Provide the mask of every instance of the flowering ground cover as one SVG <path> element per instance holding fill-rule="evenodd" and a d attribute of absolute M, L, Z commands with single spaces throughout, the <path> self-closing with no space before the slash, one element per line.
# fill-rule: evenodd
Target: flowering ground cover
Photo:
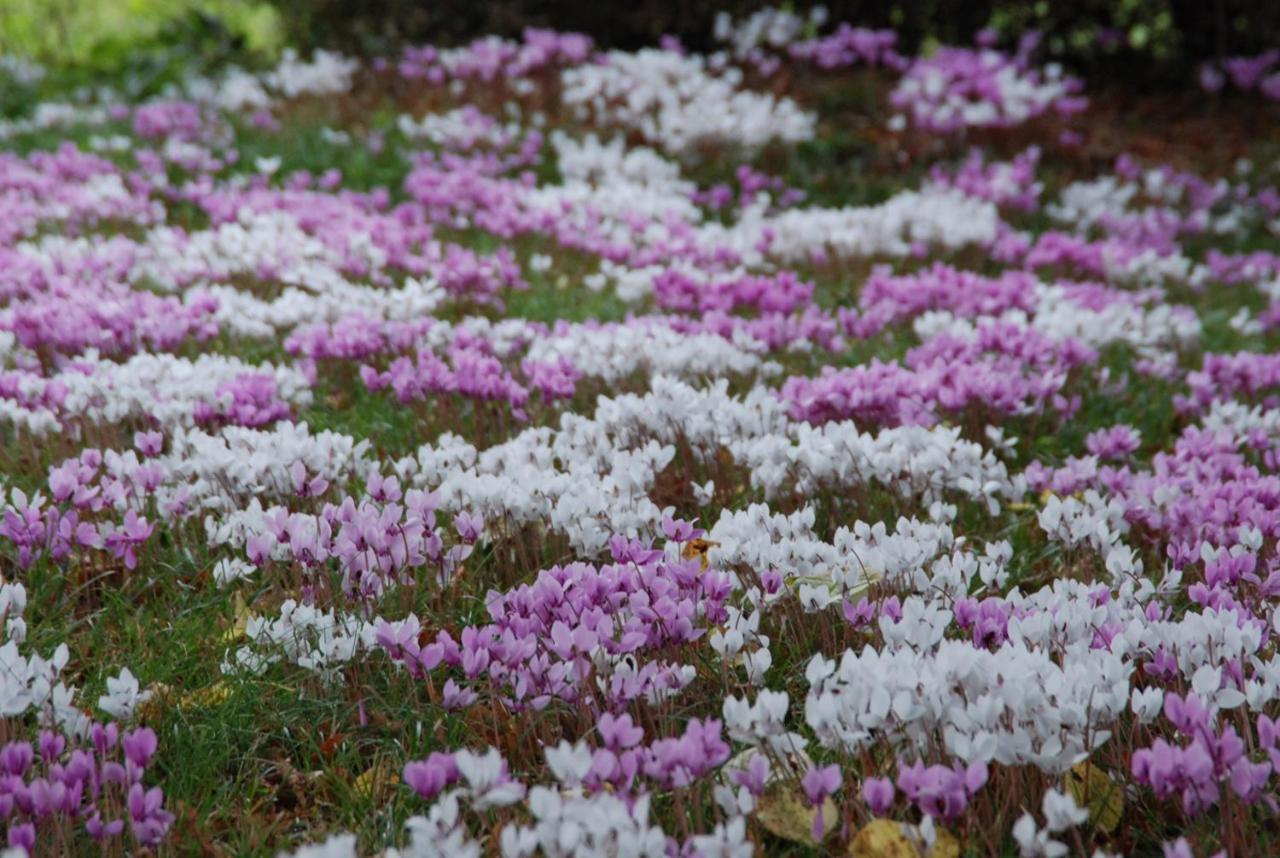
<path fill-rule="evenodd" d="M 850 854 L 860 856 L 1259 855 L 1280 853 L 1280 656 L 1280 209 L 1276 56 L 1236 58 L 1201 73 L 1205 87 L 1233 85 L 1234 116 L 1194 88 L 1188 113 L 1162 131 L 1038 57 L 1034 38 L 994 36 L 911 57 L 889 32 L 769 11 L 716 26 L 720 52 L 692 55 L 673 40 L 634 53 L 600 49 L 586 35 L 541 31 L 360 61 L 323 51 L 263 69 L 229 68 L 140 101 L 114 88 L 47 94 L 31 113 L 0 123 L 0 815 L 8 855 L 115 854 L 350 856 Z M 38 87 L 43 69 L 10 58 L 1 73 Z"/>

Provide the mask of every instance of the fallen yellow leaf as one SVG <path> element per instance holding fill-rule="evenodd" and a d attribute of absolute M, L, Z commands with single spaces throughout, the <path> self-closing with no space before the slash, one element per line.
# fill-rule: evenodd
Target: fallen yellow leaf
<path fill-rule="evenodd" d="M 399 782 L 399 778 L 393 767 L 385 760 L 381 760 L 359 775 L 352 783 L 353 790 L 358 796 L 368 799 L 377 798 L 387 792 Z"/>
<path fill-rule="evenodd" d="M 1113 832 L 1121 820 L 1124 810 L 1123 788 L 1099 767 L 1087 760 L 1076 765 L 1067 773 L 1065 787 L 1079 807 L 1088 810 L 1090 823 L 1105 833 Z"/>
<path fill-rule="evenodd" d="M 189 692 L 181 696 L 176 703 L 177 708 L 212 708 L 226 702 L 231 696 L 231 690 L 225 681 L 220 680 L 204 688 Z"/>
<path fill-rule="evenodd" d="M 886 819 L 875 819 L 859 830 L 849 845 L 848 854 L 854 858 L 960 858 L 960 845 L 956 838 L 947 830 L 939 828 L 935 829 L 935 838 L 932 847 L 927 846 L 917 826 Z"/>
<path fill-rule="evenodd" d="M 756 820 L 769 832 L 788 841 L 815 846 L 811 831 L 816 814 L 794 777 L 796 773 L 806 771 L 812 764 L 811 758 L 802 751 L 797 751 L 782 760 L 772 760 L 764 785 L 764 793 L 756 803 Z M 754 757 L 762 752 L 753 748 L 743 751 L 727 762 L 721 771 L 721 779 L 728 784 L 734 784 L 733 773 L 747 770 Z M 833 801 L 827 798 L 822 805 L 824 838 L 839 826 L 839 812 Z"/>
<path fill-rule="evenodd" d="M 817 811 L 812 807 L 799 787 L 792 782 L 778 781 L 767 788 L 757 803 L 756 817 L 762 826 L 771 833 L 788 841 L 817 846 L 812 836 L 813 826 Z M 839 814 L 834 802 L 828 798 L 822 803 L 823 832 L 828 835 L 839 826 Z"/>
<path fill-rule="evenodd" d="M 180 709 L 203 708 L 212 708 L 227 702 L 231 696 L 230 686 L 223 680 L 219 680 L 204 688 L 183 692 L 179 692 L 164 683 L 154 683 L 147 688 L 152 694 L 138 709 L 138 715 L 141 721 L 156 720 L 166 708 Z"/>
<path fill-rule="evenodd" d="M 233 608 L 233 624 L 220 636 L 220 643 L 224 645 L 232 644 L 245 636 L 248 622 L 254 617 L 253 613 L 249 610 L 242 593 L 238 591 L 234 594 L 232 602 Z"/>
<path fill-rule="evenodd" d="M 859 830 L 852 840 L 848 850 L 849 854 L 855 858 L 921 858 L 912 839 L 908 837 L 900 823 L 886 819 L 875 819 Z"/>

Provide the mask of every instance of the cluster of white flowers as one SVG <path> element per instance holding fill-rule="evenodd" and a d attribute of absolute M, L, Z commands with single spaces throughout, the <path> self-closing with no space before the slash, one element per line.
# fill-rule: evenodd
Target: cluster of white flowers
<path fill-rule="evenodd" d="M 336 52 L 321 50 L 315 51 L 309 60 L 302 60 L 293 49 L 286 49 L 278 65 L 265 76 L 265 84 L 289 98 L 310 95 L 318 96 L 344 93 L 350 89 L 353 77 L 359 67 L 359 61 Z"/>
<path fill-rule="evenodd" d="M 770 434 L 729 445 L 736 458 L 751 470 L 751 485 L 763 489 L 768 499 L 790 490 L 809 497 L 824 489 L 844 489 L 875 482 L 906 498 L 915 499 L 927 505 L 943 500 L 947 491 L 984 501 L 992 515 L 999 511 L 1001 496 L 1014 499 L 1022 495 L 1021 483 L 1010 478 L 1005 464 L 990 450 L 962 438 L 958 427 L 896 427 L 872 434 L 859 431 L 851 420 L 814 427 L 807 423 L 794 423 L 785 434 Z"/>
<path fill-rule="evenodd" d="M 1115 498 L 1104 498 L 1090 488 L 1079 498 L 1073 497 L 1061 498 L 1051 494 L 1045 501 L 1037 516 L 1039 525 L 1046 534 L 1069 547 L 1086 545 L 1099 555 L 1109 573 L 1115 578 L 1138 575 L 1142 570 L 1142 561 L 1136 558 L 1134 550 L 1122 541 L 1129 530 L 1129 524 L 1125 517 L 1126 504 Z"/>
<path fill-rule="evenodd" d="M 462 751 L 454 755 L 463 785 L 439 795 L 427 811 L 406 821 L 407 844 L 386 851 L 387 858 L 449 858 L 485 855 L 482 845 L 468 832 L 465 813 L 520 804 L 527 822 L 510 822 L 499 832 L 497 845 L 504 858 L 527 858 L 536 854 L 552 858 L 588 858 L 604 854 L 656 858 L 668 855 L 668 833 L 650 821 L 650 798 L 647 794 L 628 800 L 603 791 L 585 795 L 578 785 L 591 762 L 591 751 L 584 745 L 562 745 L 545 749 L 550 769 L 557 777 L 558 785 L 535 785 L 526 792 L 523 786 L 500 778 L 501 761 L 496 749 L 484 754 Z M 714 832 L 695 839 L 699 854 L 747 856 L 753 853 L 740 815 Z M 336 835 L 321 843 L 305 846 L 280 858 L 357 858 L 355 839 L 350 835 Z"/>
<path fill-rule="evenodd" d="M 549 336 L 540 337 L 529 344 L 528 357 L 533 360 L 548 361 L 564 358 L 587 374 L 610 383 L 621 381 L 640 371 L 647 377 L 659 376 L 692 379 L 733 375 L 745 376 L 755 373 L 765 376 L 777 375 L 782 369 L 774 362 L 763 360 L 759 353 L 764 351 L 764 345 L 744 333 L 739 333 L 732 341 L 716 334 L 684 334 L 664 325 L 655 324 L 646 326 L 622 325 L 601 327 L 577 325 L 562 327 Z"/>
<path fill-rule="evenodd" d="M 264 83 L 263 77 L 233 66 L 224 71 L 217 79 L 191 77 L 186 80 L 183 87 L 190 98 L 203 104 L 211 105 L 228 113 L 268 109 L 272 104 L 273 100 Z"/>
<path fill-rule="evenodd" d="M 811 690 L 805 704 L 806 720 L 826 746 L 855 750 L 883 738 L 922 750 L 939 738 L 958 759 L 1033 764 L 1049 772 L 1061 773 L 1109 739 L 1112 724 L 1130 708 L 1146 721 L 1160 709 L 1160 689 L 1128 693 L 1136 656 L 1164 651 L 1176 654 L 1178 667 L 1201 700 L 1214 707 L 1229 708 L 1247 702 L 1252 709 L 1264 708 L 1276 693 L 1276 660 L 1257 661 L 1262 634 L 1255 624 L 1240 624 L 1234 611 L 1209 611 L 1164 621 L 1130 596 L 1103 605 L 1097 601 L 1093 587 L 1061 580 L 1029 597 L 1010 596 L 1015 615 L 1009 622 L 1007 642 L 991 652 L 942 637 L 951 612 L 929 596 L 907 598 L 899 620 L 882 616 L 879 622 L 886 646 L 846 652 L 835 662 L 816 655 L 807 669 Z M 1221 683 L 1223 665 L 1254 658 L 1258 671 L 1243 693 Z M 1106 625 L 1116 630 L 1109 648 L 1095 647 L 1097 630 Z M 1134 594 L 1147 599 L 1153 592 L 1148 581 L 1146 592 Z M 1161 590 L 1177 584 L 1165 581 Z"/>
<path fill-rule="evenodd" d="M 672 216 L 690 224 L 701 220 L 701 213 L 690 198 L 697 185 L 683 177 L 679 165 L 647 147 L 626 145 L 620 136 L 603 141 L 593 132 L 578 139 L 556 130 L 550 140 L 562 178 L 561 183 L 530 188 L 523 194 L 524 204 L 534 211 L 575 217 L 570 207 L 585 207 L 619 232 L 625 217 L 644 215 L 646 235 L 655 238 L 666 237 L 660 222 Z"/>
<path fill-rule="evenodd" d="M 268 271 L 275 280 L 292 285 L 312 285 L 317 278 L 333 279 L 343 258 L 339 251 L 305 232 L 291 213 L 281 211 L 259 212 L 246 207 L 240 210 L 237 220 L 194 232 L 163 226 L 150 231 L 137 255 L 130 277 L 136 282 L 146 279 L 168 291 L 201 278 L 224 281 L 238 275 L 258 275 Z M 356 254 L 376 269 L 385 263 L 367 235 L 348 233 L 346 252 Z"/>
<path fill-rule="evenodd" d="M 741 209 L 726 223 L 707 219 L 690 198 L 694 187 L 683 175 L 679 165 L 644 147 L 625 147 L 621 138 L 604 143 L 592 134 L 578 141 L 556 132 L 551 138 L 563 179 L 562 183 L 514 191 L 525 210 L 567 220 L 585 230 L 599 231 L 613 243 L 626 248 L 649 248 L 688 236 L 694 238 L 698 247 L 731 251 L 741 265 L 716 274 L 723 277 L 750 270 L 770 271 L 777 262 L 805 261 L 828 256 L 855 258 L 906 256 L 929 245 L 949 250 L 995 241 L 1002 223 L 994 203 L 931 184 L 920 191 L 902 190 L 881 204 L 837 208 L 793 207 L 780 212 L 771 211 L 768 193 Z M 671 269 L 698 282 L 708 282 L 710 275 L 704 270 L 676 259 L 665 265 L 635 266 L 603 259 L 597 274 L 587 278 L 587 285 L 599 289 L 610 283 L 622 299 L 635 303 L 653 293 L 653 277 Z M 681 227 L 679 236 L 673 231 L 672 223 Z"/>
<path fill-rule="evenodd" d="M 253 616 L 247 620 L 245 634 L 251 644 L 237 649 L 231 662 L 223 665 L 223 670 L 229 673 L 241 669 L 256 673 L 281 660 L 294 664 L 327 681 L 337 680 L 342 667 L 353 659 L 359 650 L 373 647 L 376 622 L 366 622 L 352 615 L 338 615 L 333 610 L 323 611 L 290 599 L 280 606 L 278 617 L 271 619 Z"/>
<path fill-rule="evenodd" d="M 725 699 L 723 706 L 724 722 L 732 738 L 747 745 L 762 748 L 783 758 L 804 753 L 808 741 L 799 734 L 787 729 L 785 722 L 790 708 L 790 698 L 786 692 L 765 690 L 760 691 L 754 703 L 732 696 Z"/>
<path fill-rule="evenodd" d="M 106 681 L 106 693 L 98 698 L 98 708 L 117 720 L 126 721 L 132 719 L 138 708 L 152 698 L 154 692 L 141 689 L 138 680 L 126 666 L 115 678 L 109 677 Z"/>
<path fill-rule="evenodd" d="M 798 590 L 802 604 L 811 609 L 823 609 L 842 598 L 855 598 L 871 584 L 883 579 L 919 593 L 941 592 L 959 596 L 967 593 L 975 581 L 984 586 L 1001 586 L 1008 578 L 1004 565 L 1013 552 L 1007 542 L 989 543 L 979 555 L 964 540 L 957 540 L 948 524 L 901 518 L 892 532 L 884 522 L 870 523 L 859 521 L 852 526 L 838 526 L 829 544 L 814 535 L 815 510 L 811 505 L 789 515 L 771 512 L 767 505 L 757 503 L 742 511 L 724 510 L 707 535 L 714 544 L 707 556 L 718 568 L 785 571 Z M 934 504 L 940 518 L 944 515 L 943 504 Z"/>
<path fill-rule="evenodd" d="M 783 405 L 766 388 L 756 387 L 744 398 L 729 396 L 725 379 L 704 390 L 667 376 L 654 375 L 648 394 L 599 398 L 594 418 L 565 413 L 558 430 L 535 428 L 482 452 L 451 435 L 394 465 L 397 474 L 437 493 L 445 509 L 480 511 L 487 520 L 539 521 L 566 535 L 577 549 L 591 555 L 604 548 L 611 533 L 656 535 L 663 511 L 647 497 L 657 475 L 673 460 L 676 442 L 689 444 L 696 455 L 712 459 L 722 449 L 750 470 L 752 483 L 770 497 L 792 491 L 806 498 L 824 489 L 845 489 L 872 483 L 929 505 L 954 492 L 983 501 L 994 514 L 1002 499 L 1022 496 L 1021 477 L 1014 481 L 994 452 L 961 438 L 957 428 L 900 427 L 873 434 L 859 432 L 850 421 L 815 427 L 790 421 Z"/>
<path fill-rule="evenodd" d="M 1020 817 L 1013 830 L 1014 837 L 1018 844 L 1022 858 L 1057 858 L 1069 854 L 1070 850 L 1066 844 L 1053 839 L 1053 836 L 1085 823 L 1089 817 L 1089 810 L 1078 807 L 1072 796 L 1054 789 L 1045 791 L 1042 801 L 1042 812 L 1046 820 L 1045 828 L 1039 828 L 1031 814 L 1027 813 Z"/>
<path fill-rule="evenodd" d="M 278 858 L 360 858 L 357 849 L 357 839 L 355 835 L 346 833 L 339 833 L 331 836 L 322 842 L 304 845 L 292 852 L 277 852 Z"/>
<path fill-rule="evenodd" d="M 28 86 L 35 85 L 45 78 L 47 70 L 44 66 L 26 57 L 3 53 L 0 57 L 0 74 L 4 75 L 17 83 Z"/>
<path fill-rule="evenodd" d="M 1251 436 L 1256 437 L 1260 435 L 1269 439 L 1280 438 L 1280 410 L 1256 405 L 1251 406 L 1234 400 L 1219 400 L 1212 403 L 1207 413 L 1201 418 L 1200 423 L 1205 429 L 1217 434 L 1224 434 L 1232 438 L 1236 444 L 1244 443 Z"/>
<path fill-rule="evenodd" d="M 84 418 L 91 422 L 118 423 L 132 416 L 148 416 L 167 428 L 194 423 L 194 406 L 198 403 L 230 405 L 230 396 L 222 387 L 246 375 L 263 374 L 274 382 L 277 394 L 282 401 L 298 406 L 309 404 L 312 397 L 307 379 L 295 368 L 266 363 L 254 364 L 217 354 L 204 354 L 193 360 L 165 354 L 141 353 L 122 363 L 109 362 L 89 353 L 82 358 L 76 371 L 60 373 L 56 378 L 68 391 L 63 407 L 65 415 Z"/>
<path fill-rule="evenodd" d="M 164 469 L 164 477 L 155 494 L 161 511 L 181 506 L 191 512 L 205 511 L 213 515 L 240 509 L 248 499 L 285 499 L 296 491 L 291 470 L 301 463 L 309 480 L 318 477 L 335 483 L 354 478 L 364 479 L 376 466 L 369 455 L 370 442 L 331 431 L 312 433 L 306 423 L 281 422 L 266 431 L 230 425 L 213 434 L 200 429 L 179 428 L 172 433 L 168 452 L 152 460 Z M 212 529 L 215 518 L 206 520 L 207 526 Z"/>
<path fill-rule="evenodd" d="M 1077 306 L 1071 299 L 1067 286 L 1037 283 L 1035 287 L 1035 308 L 1031 315 L 1021 310 L 1010 310 L 996 316 L 958 317 L 948 311 L 930 311 L 918 316 L 913 323 L 913 330 L 924 340 L 943 334 L 967 340 L 975 340 L 978 326 L 988 321 L 996 320 L 1039 331 L 1060 342 L 1072 339 L 1097 350 L 1116 345 L 1128 345 L 1141 357 L 1155 360 L 1172 359 L 1192 349 L 1199 342 L 1202 326 L 1200 318 L 1188 308 L 1166 303 L 1147 303 L 1128 299 L 1128 293 L 1119 293 L 1113 301 L 1098 309 Z"/>
<path fill-rule="evenodd" d="M 828 13 L 826 7 L 819 5 L 811 8 L 806 16 L 802 17 L 785 8 L 765 7 L 738 21 L 734 21 L 731 15 L 724 11 L 717 13 L 714 23 L 713 35 L 717 41 L 729 44 L 735 57 L 740 60 L 748 58 L 754 50 L 763 47 L 775 49 L 784 48 L 801 38 L 807 29 L 819 27 L 827 21 Z"/>
<path fill-rule="evenodd" d="M 513 122 L 501 123 L 474 109 L 460 108 L 441 113 L 426 114 L 418 121 L 404 114 L 397 117 L 396 128 L 408 138 L 425 140 L 438 145 L 453 145 L 460 148 L 469 149 L 481 143 L 496 147 L 507 143 L 519 136 L 520 124 Z"/>
<path fill-rule="evenodd" d="M 1050 64 L 1034 74 L 993 49 L 975 52 L 955 51 L 944 61 L 918 60 L 909 67 L 891 94 L 891 101 L 906 110 L 914 124 L 927 129 L 946 130 L 965 127 L 984 127 L 1020 124 L 1043 113 L 1072 94 L 1073 88 L 1058 64 Z M 982 88 L 964 88 L 953 86 L 952 76 L 958 73 L 963 76 L 980 77 L 986 85 Z"/>
<path fill-rule="evenodd" d="M 446 304 L 447 294 L 433 279 L 406 278 L 400 288 L 388 289 L 374 288 L 350 282 L 334 272 L 317 267 L 309 274 L 304 284 L 287 286 L 269 301 L 231 287 L 216 285 L 194 287 L 191 296 L 210 296 L 218 302 L 214 317 L 225 329 L 242 336 L 265 339 L 274 338 L 282 331 L 301 325 L 334 322 L 349 315 L 353 307 L 358 307 L 363 315 L 376 319 L 397 319 L 430 316 Z"/>
<path fill-rule="evenodd" d="M 1102 176 L 1092 180 L 1072 182 L 1060 191 L 1058 199 L 1045 206 L 1045 213 L 1054 220 L 1084 232 L 1094 228 L 1116 215 L 1125 213 L 1140 191 L 1136 184 L 1124 182 L 1115 176 Z"/>
<path fill-rule="evenodd" d="M 42 406 L 26 407 L 11 400 L 0 400 L 0 416 L 33 435 L 46 435 L 61 430 L 67 421 L 78 419 L 93 423 L 117 423 L 135 417 L 149 417 L 165 428 L 194 425 L 197 405 L 230 406 L 232 395 L 224 387 L 247 375 L 262 375 L 271 379 L 281 401 L 297 406 L 310 403 L 311 395 L 307 379 L 293 368 L 268 364 L 252 364 L 218 354 L 204 354 L 194 360 L 161 353 L 140 353 L 121 363 L 100 358 L 92 349 L 79 359 L 74 367 L 45 379 L 32 377 L 24 383 L 28 391 L 37 394 L 55 385 L 65 394 L 56 412 Z"/>
<path fill-rule="evenodd" d="M 816 655 L 806 670 L 811 689 L 805 703 L 805 719 L 825 746 L 853 751 L 884 740 L 923 751 L 941 736 L 949 754 L 966 761 L 986 760 L 1008 765 L 1031 764 L 1050 772 L 1062 773 L 1110 738 L 1108 727 L 1128 708 L 1131 665 L 1110 652 L 1095 649 L 1068 653 L 1060 664 L 1050 651 L 1009 644 L 991 653 L 965 642 L 942 639 L 951 612 L 915 596 L 904 602 L 902 621 L 880 620 L 887 647 L 847 651 L 835 662 Z"/>
<path fill-rule="evenodd" d="M 1232 234 L 1265 217 L 1265 212 L 1252 202 L 1247 184 L 1233 185 L 1223 177 L 1200 191 L 1203 200 L 1198 202 L 1192 198 L 1187 184 L 1171 180 L 1167 170 L 1148 169 L 1132 180 L 1112 174 L 1074 182 L 1061 189 L 1057 200 L 1047 205 L 1044 210 L 1051 218 L 1081 234 L 1097 231 L 1109 232 L 1146 230 L 1157 234 L 1173 225 L 1180 230 L 1222 235 Z"/>
<path fill-rule="evenodd" d="M 57 130 L 66 130 L 78 127 L 95 127 L 107 124 L 110 119 L 109 111 L 101 106 L 47 101 L 43 101 L 36 105 L 30 116 L 0 119 L 0 140 L 7 139 L 34 132 Z"/>
<path fill-rule="evenodd" d="M 950 250 L 973 244 L 982 244 L 995 240 L 1000 222 L 995 205 L 949 189 L 927 188 L 921 191 L 900 191 L 881 204 L 837 208 L 801 207 L 770 215 L 758 207 L 745 210 L 738 222 L 726 228 L 712 223 L 704 229 L 708 239 L 738 250 L 747 260 L 759 255 L 761 243 L 767 239 L 768 252 L 785 261 L 806 261 L 818 254 L 845 257 L 905 256 L 919 248 L 933 245 Z"/>
<path fill-rule="evenodd" d="M 332 51 L 316 50 L 309 59 L 302 59 L 294 49 L 286 49 L 275 67 L 258 74 L 234 65 L 229 66 L 213 77 L 190 75 L 166 97 L 182 96 L 229 114 L 270 110 L 279 98 L 289 99 L 310 96 L 338 95 L 349 91 L 360 66 L 357 60 Z"/>
<path fill-rule="evenodd" d="M 688 153 L 704 143 L 756 148 L 774 140 L 794 143 L 812 138 L 816 118 L 789 99 L 743 89 L 741 70 L 700 56 L 684 56 L 670 51 L 644 49 L 634 53 L 609 52 L 602 63 L 571 67 L 562 72 L 563 100 L 585 119 L 635 130 L 652 143 L 671 153 Z"/>
<path fill-rule="evenodd" d="M 528 825 L 510 825 L 501 833 L 503 854 L 515 858 L 537 855 L 559 858 L 586 858 L 597 855 L 621 854 L 658 857 L 666 854 L 666 832 L 649 821 L 649 799 L 645 797 L 631 803 L 607 793 L 564 795 L 559 789 L 537 786 L 530 790 L 527 803 L 532 820 Z M 548 749 L 548 758 L 554 749 Z"/>
<path fill-rule="evenodd" d="M 16 718 L 33 711 L 43 725 L 55 725 L 70 734 L 83 735 L 90 725 L 90 718 L 75 702 L 76 689 L 65 684 L 60 678 L 70 659 L 70 651 L 65 643 L 59 644 L 47 659 L 37 654 L 24 654 L 19 647 L 26 642 L 27 625 L 24 615 L 27 603 L 26 588 L 20 583 L 0 582 L 0 620 L 3 624 L 3 642 L 0 646 L 0 718 Z M 21 506 L 25 506 L 25 499 L 14 489 L 15 499 Z"/>

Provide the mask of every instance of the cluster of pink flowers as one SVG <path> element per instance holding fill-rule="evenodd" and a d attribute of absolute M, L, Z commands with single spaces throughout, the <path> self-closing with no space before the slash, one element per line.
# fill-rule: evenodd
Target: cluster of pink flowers
<path fill-rule="evenodd" d="M 1211 711 L 1193 694 L 1184 698 L 1169 693 L 1164 699 L 1164 716 L 1188 742 L 1178 746 L 1158 737 L 1151 747 L 1134 751 L 1131 769 L 1137 782 L 1150 787 L 1159 798 L 1179 797 L 1185 812 L 1195 815 L 1201 814 L 1220 801 L 1222 788 L 1226 786 L 1242 801 L 1253 803 L 1263 798 L 1280 754 L 1276 744 L 1279 737 L 1275 723 L 1265 715 L 1258 715 L 1256 741 L 1250 741 L 1255 761 L 1235 727 L 1229 724 L 1218 727 Z"/>
<path fill-rule="evenodd" d="M 463 629 L 458 639 L 441 630 L 430 644 L 420 645 L 417 618 L 379 625 L 377 642 L 414 675 L 425 675 L 443 666 L 458 669 L 467 684 L 479 682 L 501 695 L 507 707 L 542 709 L 554 699 L 616 708 L 638 699 L 660 700 L 679 690 L 690 678 L 686 666 L 660 658 L 641 659 L 651 653 L 667 653 L 698 641 L 711 625 L 722 619 L 722 606 L 732 587 L 724 573 L 700 570 L 697 560 L 670 562 L 662 553 L 615 536 L 611 544 L 615 564 L 598 567 L 580 563 L 541 571 L 535 581 L 505 593 L 491 593 L 486 607 L 492 622 Z M 458 702 L 476 699 L 450 678 L 444 692 Z M 616 666 L 585 687 L 601 667 L 594 662 L 600 657 Z"/>
<path fill-rule="evenodd" d="M 909 62 L 896 51 L 897 33 L 891 30 L 875 30 L 852 26 L 846 22 L 840 22 L 832 33 L 792 44 L 788 49 L 792 59 L 810 62 L 825 71 L 856 65 L 876 66 L 881 65 L 894 70 L 903 70 Z"/>
<path fill-rule="evenodd" d="M 432 45 L 406 48 L 397 65 L 399 75 L 411 79 L 422 79 L 437 86 L 451 80 L 474 80 L 487 83 L 505 79 L 518 80 L 558 66 L 579 64 L 588 60 L 593 52 L 593 41 L 587 35 L 526 27 L 520 41 L 506 40 L 495 37 L 480 38 L 459 49 L 442 49 Z"/>
<path fill-rule="evenodd" d="M 1254 56 L 1240 56 L 1227 58 L 1220 63 L 1206 63 L 1199 69 L 1199 83 L 1206 92 L 1218 92 L 1229 82 L 1236 88 L 1243 91 L 1257 91 L 1271 100 L 1280 100 L 1280 71 L 1275 70 L 1280 58 L 1280 50 L 1270 50 Z"/>
<path fill-rule="evenodd" d="M 1033 329 L 1006 324 L 986 323 L 977 329 L 972 339 L 942 334 L 908 352 L 903 365 L 876 361 L 841 371 L 827 366 L 820 377 L 797 376 L 787 379 L 780 393 L 794 419 L 817 423 L 852 418 L 857 422 L 883 426 L 935 424 L 944 412 L 955 416 L 972 407 L 992 415 L 1019 416 L 1038 413 L 1050 406 L 1067 418 L 1079 407 L 1079 399 L 1065 391 L 1072 372 L 1092 362 L 1096 355 L 1076 339 L 1053 341 Z"/>
<path fill-rule="evenodd" d="M 70 834 L 78 821 L 88 835 L 106 848 L 123 840 L 145 848 L 162 843 L 175 818 L 165 808 L 162 788 L 144 786 L 144 776 L 158 746 L 156 734 L 147 727 L 122 733 L 116 723 L 93 723 L 87 732 L 86 740 L 69 743 L 66 737 L 53 731 L 42 731 L 36 741 L 13 741 L 0 748 L 0 816 L 4 816 L 9 847 L 33 853 L 39 837 L 57 838 L 70 846 Z M 61 836 L 48 833 L 61 829 Z"/>

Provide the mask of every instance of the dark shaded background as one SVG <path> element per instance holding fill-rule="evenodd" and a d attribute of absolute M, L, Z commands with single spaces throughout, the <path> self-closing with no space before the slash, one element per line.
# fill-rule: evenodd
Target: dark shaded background
<path fill-rule="evenodd" d="M 1280 46 L 1280 0 L 923 0 L 888 2 L 869 0 L 828 0 L 828 33 L 841 21 L 864 27 L 893 29 L 899 36 L 898 50 L 910 57 L 938 44 L 970 45 L 977 31 L 992 26 L 999 34 L 999 46 L 1012 50 L 1022 34 L 1035 30 L 1044 35 L 1034 60 L 1060 60 L 1071 75 L 1086 78 L 1091 96 L 1105 93 L 1116 98 L 1165 94 L 1202 107 L 1204 99 L 1197 86 L 1196 70 L 1202 62 L 1229 56 L 1251 56 Z M 273 37 L 304 52 L 314 48 L 332 48 L 363 56 L 397 56 L 404 45 L 457 45 L 488 35 L 516 37 L 528 26 L 587 33 L 602 47 L 628 49 L 656 45 L 662 35 L 675 35 L 688 47 L 702 52 L 714 48 L 712 23 L 721 9 L 740 19 L 769 4 L 742 0 L 714 4 L 695 0 L 332 0 L 255 0 L 245 5 L 275 8 L 284 31 Z M 187 0 L 170 21 L 149 35 L 92 34 L 88 51 L 64 57 L 60 39 L 41 38 L 38 45 L 0 43 L 0 53 L 9 50 L 49 64 L 53 71 L 42 84 L 32 85 L 7 77 L 0 68 L 0 117 L 26 115 L 44 98 L 106 82 L 132 100 L 154 97 L 195 74 L 212 74 L 229 63 L 265 70 L 278 56 L 250 44 L 241 22 L 221 17 L 233 5 Z M 32 0 L 36 9 L 48 4 L 48 22 L 25 19 L 25 28 L 55 33 L 75 19 L 75 9 L 109 0 Z M 1213 104 L 1239 103 L 1239 96 L 1228 87 Z M 818 3 L 797 2 L 784 5 L 801 14 Z M 7 33 L 5 3 L 0 0 L 0 37 Z"/>
<path fill-rule="evenodd" d="M 1044 32 L 1044 54 L 1062 60 L 1087 77 L 1121 75 L 1135 86 L 1186 85 L 1188 72 L 1205 59 L 1254 54 L 1280 45 L 1280 0 L 1041 0 L 1037 2 L 1003 2 L 988 0 L 918 0 L 914 2 L 870 2 L 866 0 L 828 0 L 829 22 L 846 21 L 860 26 L 893 28 L 900 34 L 900 49 L 912 54 L 931 42 L 970 44 L 977 30 L 993 25 L 1008 39 L 1033 28 Z M 693 0 L 630 0 L 626 2 L 585 2 L 581 0 L 272 0 L 286 21 L 291 40 L 298 45 L 332 47 L 361 54 L 386 53 L 405 43 L 458 43 L 487 34 L 515 36 L 527 25 L 588 33 L 602 46 L 630 49 L 653 44 L 664 34 L 676 35 L 690 48 L 709 49 L 715 14 L 722 9 L 741 17 L 768 4 L 757 2 L 704 3 Z M 800 13 L 818 3 L 800 2 L 786 5 Z"/>

